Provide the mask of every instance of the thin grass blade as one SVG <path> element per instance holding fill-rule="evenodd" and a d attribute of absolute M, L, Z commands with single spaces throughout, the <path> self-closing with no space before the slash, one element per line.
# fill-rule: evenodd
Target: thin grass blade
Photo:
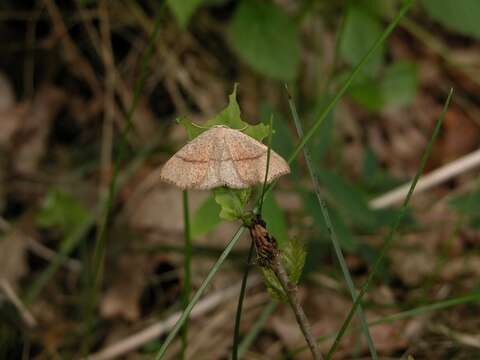
<path fill-rule="evenodd" d="M 205 291 L 207 287 L 210 283 L 214 276 L 229 254 L 233 248 L 237 243 L 245 230 L 245 226 L 241 226 L 227 245 L 222 253 L 207 275 L 207 276 L 183 312 L 180 318 L 170 332 L 168 336 L 157 353 L 155 357 L 156 360 L 162 359 L 168 347 L 177 334 L 180 328 L 185 322 L 189 316 L 191 311 Z"/>
<path fill-rule="evenodd" d="M 185 242 L 184 251 L 184 275 L 182 293 L 182 301 L 184 310 L 188 305 L 190 299 L 191 289 L 191 267 L 192 245 L 191 235 L 188 191 L 184 190 L 182 194 L 183 204 L 184 230 L 184 238 Z M 188 340 L 188 318 L 187 320 L 181 329 L 182 345 L 182 359 L 186 359 L 187 354 Z"/>
<path fill-rule="evenodd" d="M 344 257 L 338 238 L 330 217 L 327 205 L 321 196 L 320 185 L 317 172 L 312 163 L 310 152 L 308 146 L 305 146 L 303 150 L 304 152 L 304 156 L 318 202 L 334 249 L 338 261 L 353 301 L 356 299 L 357 292 Z M 366 339 L 372 359 L 376 360 L 378 357 L 373 340 L 370 334 L 366 318 L 361 305 L 358 305 L 357 315 L 359 319 L 362 331 Z M 294 101 L 287 89 L 288 97 L 288 102 L 298 135 L 301 139 L 303 136 L 303 130 Z"/>

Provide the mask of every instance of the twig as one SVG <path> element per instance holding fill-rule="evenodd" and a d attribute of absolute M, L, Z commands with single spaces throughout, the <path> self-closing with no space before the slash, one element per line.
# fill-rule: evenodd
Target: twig
<path fill-rule="evenodd" d="M 420 178 L 417 184 L 415 193 L 417 194 L 442 183 L 458 175 L 474 168 L 480 166 L 480 149 L 477 150 L 435 170 Z M 384 208 L 400 202 L 405 198 L 411 185 L 411 181 L 383 195 L 372 200 L 369 204 L 372 208 Z"/>
<path fill-rule="evenodd" d="M 86 359 L 91 360 L 106 360 L 116 358 L 136 349 L 170 331 L 179 319 L 182 313 L 180 311 L 173 314 L 168 318 L 158 322 L 141 331 L 114 344 L 94 354 L 87 356 Z M 236 296 L 240 289 L 240 283 L 221 290 L 205 298 L 198 303 L 191 313 L 191 318 L 197 318 L 215 308 L 220 304 Z M 260 280 L 258 276 L 254 276 L 249 279 L 247 286 L 249 288 L 259 284 Z"/>
<path fill-rule="evenodd" d="M 39 241 L 28 235 L 19 229 L 17 227 L 16 231 L 18 231 L 25 240 L 28 247 L 34 254 L 50 262 L 53 261 L 58 254 L 56 252 L 44 245 Z M 65 261 L 62 265 L 74 272 L 80 272 L 83 264 L 78 260 L 66 257 Z M 0 230 L 4 232 L 12 231 L 13 227 L 11 223 L 7 220 L 0 216 Z"/>
<path fill-rule="evenodd" d="M 319 348 L 315 338 L 312 333 L 311 326 L 305 314 L 298 298 L 298 290 L 295 284 L 291 283 L 279 256 L 278 255 L 274 257 L 272 269 L 276 275 L 286 294 L 290 305 L 295 315 L 296 319 L 315 360 L 323 359 Z"/>
<path fill-rule="evenodd" d="M 0 281 L 0 287 L 3 291 L 6 296 L 17 309 L 25 323 L 31 328 L 35 327 L 37 324 L 36 320 L 19 298 L 10 284 L 7 280 L 2 278 Z"/>
<path fill-rule="evenodd" d="M 315 360 L 323 359 L 316 341 L 312 333 L 310 324 L 300 304 L 298 297 L 298 290 L 295 284 L 291 282 L 281 260 L 281 253 L 278 248 L 276 240 L 267 230 L 265 222 L 258 213 L 249 226 L 249 230 L 257 253 L 257 264 L 262 267 L 271 270 L 275 274 L 283 289 L 290 305 L 295 315 L 298 324 Z"/>
<path fill-rule="evenodd" d="M 336 231 L 331 220 L 329 211 L 326 203 L 321 195 L 319 179 L 317 171 L 312 162 L 309 147 L 305 145 L 304 150 L 304 156 L 314 189 L 320 208 L 322 214 L 338 261 L 353 301 L 356 299 L 357 292 L 351 276 L 344 256 L 341 247 Z M 377 360 L 378 357 L 374 342 L 371 335 L 367 324 L 367 320 L 361 305 L 359 305 L 357 313 L 361 328 L 365 336 L 370 353 L 373 360 Z M 295 103 L 287 88 L 288 100 L 293 119 L 300 139 L 304 135 L 302 126 L 297 112 Z"/>

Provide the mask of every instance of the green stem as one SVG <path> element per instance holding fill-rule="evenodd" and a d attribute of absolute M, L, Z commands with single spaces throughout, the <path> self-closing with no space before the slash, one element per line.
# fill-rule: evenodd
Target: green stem
<path fill-rule="evenodd" d="M 238 349 L 240 338 L 240 330 L 241 318 L 243 306 L 246 290 L 246 286 L 248 278 L 251 263 L 254 251 L 254 244 L 253 239 L 251 242 L 246 264 L 245 263 L 245 268 L 242 280 L 238 301 L 236 313 L 234 332 L 234 339 L 232 349 L 232 360 L 238 360 Z"/>
<path fill-rule="evenodd" d="M 191 266 L 192 246 L 190 226 L 189 205 L 188 195 L 188 191 L 184 189 L 183 194 L 183 204 L 184 226 L 185 245 L 184 250 L 184 277 L 183 281 L 182 302 L 184 310 L 188 305 L 189 301 L 191 292 Z M 181 329 L 182 347 L 181 351 L 182 355 L 182 359 L 187 359 L 186 355 L 188 343 L 188 318 L 187 320 Z"/>
<path fill-rule="evenodd" d="M 272 136 L 273 130 L 273 116 L 271 116 L 270 119 L 269 133 L 268 140 L 267 158 L 266 165 L 265 175 L 263 183 L 261 196 L 260 199 L 260 203 L 258 212 L 261 216 L 264 201 L 265 193 L 267 186 L 269 168 L 271 151 Z"/>
<path fill-rule="evenodd" d="M 409 203 L 417 183 L 423 171 L 441 127 L 444 118 L 452 97 L 453 95 L 453 89 L 451 89 L 445 102 L 443 110 L 436 124 L 435 128 L 424 153 L 411 186 L 398 215 L 380 251 L 379 255 L 376 259 L 372 269 L 368 277 L 355 300 L 353 305 L 349 313 L 335 339 L 328 353 L 327 358 L 330 358 L 338 347 L 339 343 L 350 323 L 354 314 L 360 304 L 363 297 L 368 290 L 369 286 L 380 267 L 384 257 L 392 242 L 396 232 L 407 211 L 407 207 Z"/>

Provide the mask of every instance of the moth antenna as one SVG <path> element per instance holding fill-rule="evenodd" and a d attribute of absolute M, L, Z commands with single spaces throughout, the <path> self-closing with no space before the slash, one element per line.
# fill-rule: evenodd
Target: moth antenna
<path fill-rule="evenodd" d="M 241 132 L 242 132 L 246 130 L 250 125 L 248 124 L 246 125 L 242 128 L 240 129 L 236 129 Z"/>

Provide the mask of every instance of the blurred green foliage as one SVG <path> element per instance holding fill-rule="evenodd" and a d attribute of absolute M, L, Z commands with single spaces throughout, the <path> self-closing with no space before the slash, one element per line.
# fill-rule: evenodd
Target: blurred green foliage
<path fill-rule="evenodd" d="M 41 208 L 37 215 L 36 221 L 39 226 L 45 228 L 55 228 L 60 230 L 67 234 L 71 233 L 88 218 L 88 211 L 81 202 L 69 193 L 58 189 L 51 189 L 43 201 Z"/>
<path fill-rule="evenodd" d="M 254 69 L 263 74 L 279 80 L 289 81 L 295 79 L 300 61 L 300 46 L 297 25 L 283 10 L 271 2 L 252 0 L 242 0 L 236 10 L 229 29 L 231 44 L 234 50 L 238 53 L 239 57 Z"/>
<path fill-rule="evenodd" d="M 449 205 L 465 218 L 468 224 L 476 229 L 480 229 L 480 191 L 477 190 L 470 193 L 458 196 L 450 200 Z"/>
<path fill-rule="evenodd" d="M 480 1 L 476 0 L 422 0 L 421 2 L 428 15 L 439 22 L 447 28 L 465 35 L 470 35 L 480 39 Z"/>

